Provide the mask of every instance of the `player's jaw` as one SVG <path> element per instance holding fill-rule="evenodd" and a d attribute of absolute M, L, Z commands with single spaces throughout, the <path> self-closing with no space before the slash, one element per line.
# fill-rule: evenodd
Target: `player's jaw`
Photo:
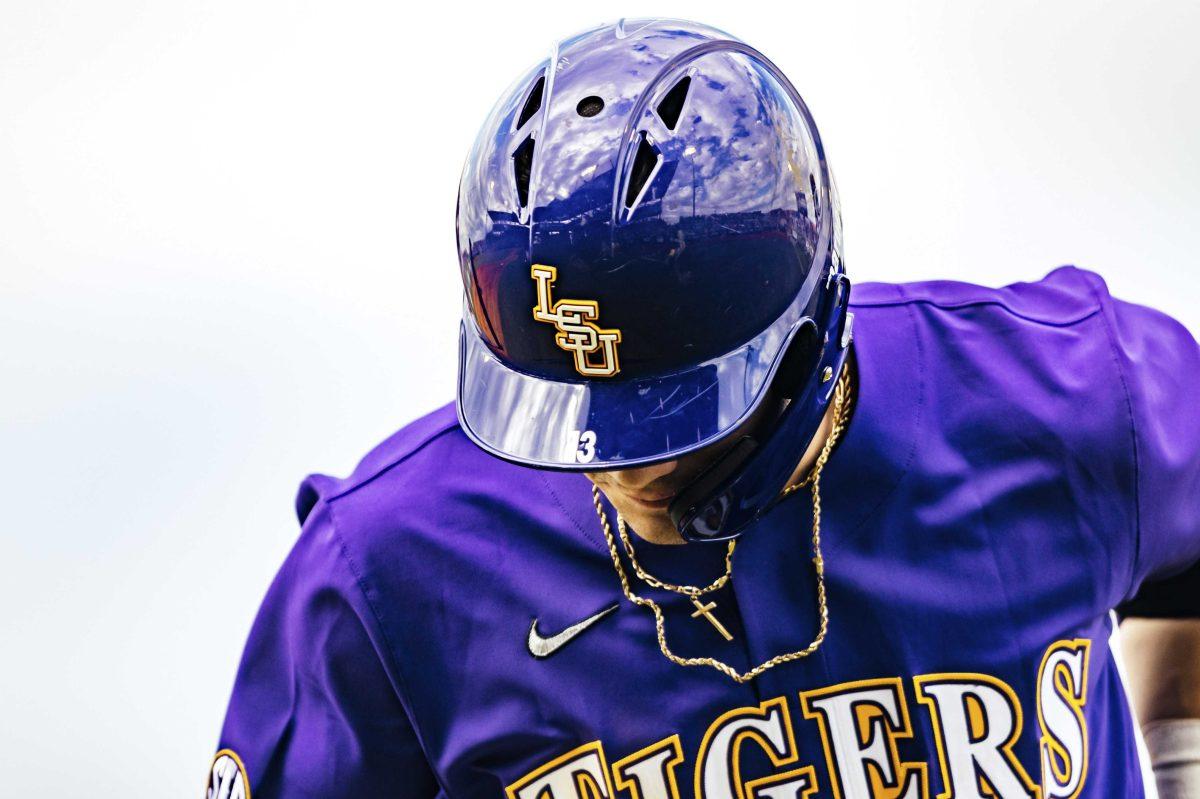
<path fill-rule="evenodd" d="M 671 544 L 684 542 L 668 515 L 667 509 L 675 494 L 687 481 L 679 479 L 680 460 L 673 460 L 649 466 L 601 472 L 589 472 L 587 476 L 597 485 L 622 517 L 638 536 L 653 543 Z"/>
<path fill-rule="evenodd" d="M 741 437 L 760 425 L 765 424 L 782 410 L 782 401 L 771 392 L 743 424 L 720 440 L 679 459 L 640 467 L 585 473 L 604 494 L 637 536 L 654 544 L 680 544 L 685 543 L 668 514 L 668 507 L 678 492 L 694 480 Z M 831 402 L 816 434 L 810 439 L 791 479 L 796 480 L 813 465 L 832 424 L 834 406 Z"/>
<path fill-rule="evenodd" d="M 678 459 L 645 466 L 606 471 L 588 472 L 587 476 L 605 495 L 631 529 L 641 538 L 656 544 L 680 544 L 685 543 L 668 514 L 668 507 L 678 492 L 699 476 L 704 469 L 736 442 L 740 434 L 752 425 L 757 424 L 770 412 L 774 401 L 766 402 L 740 427 L 731 434 L 712 444 Z"/>

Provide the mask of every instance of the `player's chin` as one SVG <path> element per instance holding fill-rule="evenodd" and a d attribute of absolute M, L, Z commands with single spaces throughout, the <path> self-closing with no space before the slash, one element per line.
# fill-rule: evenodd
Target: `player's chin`
<path fill-rule="evenodd" d="M 653 543 L 666 544 L 685 543 L 666 512 L 653 512 L 633 510 L 629 513 L 622 514 L 628 526 L 642 539 Z"/>

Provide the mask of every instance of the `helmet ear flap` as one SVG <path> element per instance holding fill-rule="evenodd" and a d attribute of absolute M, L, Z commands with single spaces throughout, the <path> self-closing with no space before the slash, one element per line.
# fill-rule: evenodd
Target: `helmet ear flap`
<path fill-rule="evenodd" d="M 793 336 L 782 358 L 771 386 L 773 392 L 785 399 L 793 399 L 801 393 L 809 381 L 813 378 L 822 350 L 822 343 L 816 323 L 811 319 L 805 319 Z"/>

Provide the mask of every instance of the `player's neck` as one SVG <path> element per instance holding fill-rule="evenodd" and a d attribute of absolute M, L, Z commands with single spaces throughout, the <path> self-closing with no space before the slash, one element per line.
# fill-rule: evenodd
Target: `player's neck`
<path fill-rule="evenodd" d="M 809 472 L 816 462 L 832 428 L 836 409 L 834 403 L 830 402 L 818 428 L 809 443 L 804 454 L 798 463 L 786 485 L 790 486 L 802 480 Z"/>

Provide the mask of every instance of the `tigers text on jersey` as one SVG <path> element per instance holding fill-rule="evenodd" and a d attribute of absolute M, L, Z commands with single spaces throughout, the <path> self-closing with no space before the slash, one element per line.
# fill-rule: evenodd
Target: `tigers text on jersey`
<path fill-rule="evenodd" d="M 298 496 L 302 535 L 268 593 L 249 638 L 219 746 L 225 780 L 245 782 L 252 797 L 507 797 L 511 799 L 793 799 L 797 797 L 1092 797 L 1145 797 L 1136 730 L 1110 643 L 1112 610 L 1145 580 L 1175 573 L 1200 559 L 1200 347 L 1180 324 L 1155 310 L 1113 299 L 1097 274 L 1062 266 L 1038 281 L 995 289 L 951 281 L 856 285 L 852 298 L 858 383 L 852 420 L 822 476 L 822 527 L 830 619 L 828 637 L 816 653 L 740 685 L 709 668 L 675 666 L 660 654 L 652 613 L 623 600 L 584 474 L 531 470 L 492 458 L 466 440 L 450 406 L 411 424 L 368 455 L 350 478 L 309 477 Z M 741 671 L 812 640 L 817 624 L 808 494 L 796 491 L 745 532 L 735 554 L 732 580 L 697 609 L 686 597 L 636 584 L 664 608 L 668 643 L 680 655 L 718 657 Z M 723 570 L 724 546 L 637 544 L 646 571 L 675 582 L 705 585 Z"/>

